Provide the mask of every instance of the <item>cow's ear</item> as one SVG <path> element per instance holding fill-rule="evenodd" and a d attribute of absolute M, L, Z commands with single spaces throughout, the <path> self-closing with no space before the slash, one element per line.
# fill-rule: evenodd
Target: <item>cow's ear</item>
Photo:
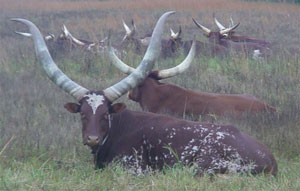
<path fill-rule="evenodd" d="M 72 113 L 76 113 L 80 112 L 80 105 L 76 103 L 68 103 L 64 105 L 64 106 L 68 111 Z"/>
<path fill-rule="evenodd" d="M 110 113 L 117 113 L 123 111 L 126 107 L 127 106 L 123 103 L 117 103 L 112 105 L 111 105 L 110 109 Z"/>

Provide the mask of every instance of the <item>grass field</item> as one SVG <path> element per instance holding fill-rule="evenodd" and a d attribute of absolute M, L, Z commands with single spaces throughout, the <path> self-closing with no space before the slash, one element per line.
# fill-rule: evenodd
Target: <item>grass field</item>
<path fill-rule="evenodd" d="M 299 4 L 238 1 L 239 0 L 188 0 L 183 3 L 179 0 L 153 1 L 138 0 L 80 1 L 56 0 L 52 1 L 24 0 L 1 0 L 0 5 L 0 168 L 0 190 L 208 190 L 300 190 L 300 18 L 300 8 Z M 133 18 L 137 24 L 138 35 L 143 35 L 151 30 L 159 17 L 165 10 L 177 10 L 176 14 L 168 19 L 165 29 L 165 36 L 169 35 L 169 28 L 178 29 L 178 24 L 182 25 L 184 40 L 192 39 L 195 34 L 198 40 L 208 41 L 191 21 L 192 16 L 206 26 L 215 29 L 212 15 L 215 14 L 222 23 L 227 24 L 231 15 L 235 22 L 241 22 L 237 33 L 265 39 L 273 44 L 271 57 L 262 61 L 256 61 L 239 56 L 221 59 L 204 57 L 197 58 L 189 70 L 181 75 L 164 81 L 183 87 L 200 91 L 220 93 L 249 93 L 278 109 L 277 115 L 266 114 L 257 116 L 247 116 L 240 120 L 225 118 L 217 118 L 215 122 L 219 124 L 233 124 L 243 131 L 253 136 L 269 147 L 274 154 L 279 165 L 279 177 L 229 175 L 225 177 L 210 177 L 194 178 L 192 168 L 178 166 L 170 169 L 166 168 L 164 172 L 154 172 L 139 176 L 132 175 L 115 163 L 102 170 L 94 170 L 93 159 L 88 148 L 82 145 L 80 117 L 70 113 L 63 108 L 64 104 L 74 100 L 67 95 L 47 79 L 35 58 L 32 40 L 15 35 L 14 30 L 28 31 L 25 26 L 8 21 L 13 17 L 22 17 L 33 21 L 45 35 L 49 32 L 59 35 L 62 24 L 67 26 L 74 35 L 80 38 L 94 40 L 104 38 L 112 29 L 112 41 L 117 44 L 123 37 L 122 19 L 128 22 Z M 107 61 L 106 57 L 79 50 L 61 52 L 49 49 L 55 56 L 56 63 L 70 78 L 89 89 L 102 89 L 115 83 L 125 77 Z M 156 64 L 155 68 L 168 68 L 182 61 L 183 55 L 179 57 L 160 61 Z M 129 54 L 123 60 L 131 66 L 138 66 L 141 56 Z M 139 105 L 123 97 L 118 101 L 123 101 L 131 110 L 141 110 Z"/>

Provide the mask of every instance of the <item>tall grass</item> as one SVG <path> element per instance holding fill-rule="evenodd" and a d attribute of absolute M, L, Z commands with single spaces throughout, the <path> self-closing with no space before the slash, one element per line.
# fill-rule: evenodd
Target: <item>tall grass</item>
<path fill-rule="evenodd" d="M 300 101 L 300 45 L 300 7 L 295 5 L 245 2 L 230 0 L 196 1 L 190 0 L 183 4 L 179 1 L 135 1 L 131 0 L 119 1 L 49 1 L 45 2 L 31 0 L 23 1 L 0 1 L 0 10 L 0 151 L 12 136 L 16 136 L 0 156 L 0 190 L 206 190 L 299 190 L 299 167 Z M 195 34 L 199 40 L 207 40 L 191 22 L 191 17 L 196 17 L 205 25 L 211 28 L 215 28 L 212 17 L 213 12 L 225 24 L 229 22 L 230 16 L 241 25 L 237 33 L 266 39 L 272 43 L 273 56 L 262 61 L 255 61 L 239 55 L 224 59 L 204 57 L 197 58 L 188 71 L 165 82 L 200 91 L 220 93 L 249 93 L 269 104 L 277 107 L 278 113 L 255 116 L 247 116 L 239 121 L 229 118 L 216 118 L 216 123 L 234 124 L 241 130 L 250 134 L 268 146 L 275 155 L 279 163 L 279 175 L 277 179 L 263 176 L 253 177 L 233 176 L 229 179 L 219 178 L 212 180 L 208 177 L 200 178 L 193 178 L 192 169 L 179 167 L 168 169 L 163 173 L 150 173 L 140 177 L 129 174 L 119 164 L 114 164 L 103 170 L 94 171 L 92 157 L 88 149 L 81 144 L 81 128 L 79 116 L 69 113 L 63 108 L 64 104 L 73 100 L 46 78 L 35 58 L 31 39 L 18 36 L 13 33 L 14 30 L 27 31 L 26 27 L 7 21 L 11 17 L 24 17 L 33 21 L 45 35 L 48 32 L 59 34 L 63 22 L 76 37 L 93 40 L 104 38 L 111 29 L 113 43 L 118 44 L 124 33 L 121 23 L 122 18 L 127 21 L 134 17 L 140 35 L 150 31 L 160 14 L 167 9 L 175 9 L 179 12 L 168 21 L 167 27 L 178 28 L 178 23 L 183 26 L 184 39 L 192 39 Z M 59 67 L 75 81 L 89 89 L 103 89 L 126 77 L 110 64 L 105 56 L 93 54 L 79 49 L 54 50 L 49 48 Z M 155 67 L 160 69 L 171 67 L 183 60 L 182 56 L 158 61 Z M 137 66 L 141 56 L 130 53 L 123 60 L 131 66 Z M 140 110 L 140 106 L 124 97 L 117 101 L 125 102 L 129 109 Z"/>

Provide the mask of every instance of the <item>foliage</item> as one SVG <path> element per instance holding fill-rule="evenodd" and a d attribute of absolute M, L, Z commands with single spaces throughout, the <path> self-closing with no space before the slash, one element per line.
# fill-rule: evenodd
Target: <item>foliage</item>
<path fill-rule="evenodd" d="M 288 4 L 241 2 L 233 0 L 188 1 L 182 5 L 182 1 L 118 1 L 48 1 L 47 7 L 35 0 L 2 2 L 0 7 L 0 133 L 0 151 L 13 135 L 15 138 L 0 156 L 0 190 L 296 190 L 300 190 L 299 173 L 300 142 L 298 136 L 300 132 L 299 119 L 300 107 L 300 46 L 299 25 L 300 7 Z M 192 39 L 195 34 L 199 40 L 207 41 L 191 21 L 191 17 L 199 17 L 205 26 L 214 27 L 212 14 L 216 13 L 221 22 L 228 23 L 231 15 L 236 22 L 242 22 L 236 33 L 265 39 L 273 44 L 271 57 L 256 61 L 241 55 L 234 55 L 228 58 L 217 58 L 203 57 L 197 58 L 187 72 L 166 81 L 186 88 L 202 91 L 220 93 L 244 93 L 251 94 L 269 104 L 277 107 L 278 113 L 255 116 L 246 116 L 238 121 L 228 117 L 222 118 L 214 117 L 214 122 L 221 124 L 233 124 L 243 131 L 253 136 L 268 146 L 275 155 L 279 165 L 279 174 L 277 178 L 259 176 L 255 177 L 234 175 L 227 177 L 208 177 L 194 178 L 192 168 L 178 166 L 167 169 L 163 173 L 155 172 L 136 177 L 117 164 L 113 164 L 102 170 L 94 170 L 91 153 L 81 142 L 81 128 L 79 116 L 67 112 L 63 107 L 65 103 L 73 100 L 49 81 L 36 61 L 31 40 L 14 34 L 15 30 L 27 31 L 26 27 L 7 21 L 11 17 L 24 17 L 35 22 L 44 34 L 50 32 L 58 35 L 63 22 L 77 37 L 89 39 L 103 39 L 111 28 L 113 44 L 118 45 L 124 34 L 120 19 L 129 20 L 134 17 L 140 36 L 150 31 L 159 15 L 166 9 L 179 10 L 177 14 L 168 20 L 168 27 L 177 28 L 179 22 L 182 26 L 184 39 Z M 100 89 L 110 86 L 125 76 L 109 63 L 104 54 L 94 54 L 78 49 L 50 50 L 59 67 L 72 79 L 90 89 Z M 171 67 L 183 60 L 183 55 L 174 58 L 158 61 L 155 67 L 159 69 Z M 137 66 L 142 57 L 129 52 L 122 60 L 132 66 Z M 139 104 L 127 100 L 124 95 L 119 101 L 125 102 L 129 109 L 140 110 Z M 198 119 L 204 122 L 211 122 L 206 119 Z"/>

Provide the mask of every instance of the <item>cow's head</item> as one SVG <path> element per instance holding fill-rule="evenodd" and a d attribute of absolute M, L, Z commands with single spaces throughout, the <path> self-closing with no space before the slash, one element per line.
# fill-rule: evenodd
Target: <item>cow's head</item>
<path fill-rule="evenodd" d="M 220 40 L 228 36 L 228 32 L 229 33 L 239 26 L 239 23 L 231 27 L 227 28 L 223 30 L 217 31 L 213 31 L 207 28 L 200 24 L 194 19 L 193 18 L 193 22 L 197 25 L 196 26 L 201 29 L 208 38 L 211 43 L 215 43 L 218 44 Z"/>
<path fill-rule="evenodd" d="M 174 12 L 167 12 L 161 16 L 156 25 L 150 43 L 143 59 L 140 64 L 134 72 L 119 82 L 101 91 L 91 91 L 81 86 L 66 76 L 57 66 L 52 59 L 44 40 L 38 28 L 31 22 L 27 20 L 18 18 L 11 20 L 26 24 L 29 28 L 31 36 L 34 40 L 34 44 L 37 57 L 46 73 L 49 78 L 57 85 L 76 99 L 79 103 L 67 103 L 64 108 L 73 113 L 80 113 L 82 122 L 82 130 L 83 142 L 93 148 L 104 143 L 109 132 L 110 125 L 110 114 L 122 111 L 125 107 L 124 103 L 111 104 L 128 91 L 134 88 L 144 81 L 151 71 L 153 67 L 155 60 L 159 55 L 161 47 L 161 38 L 163 30 L 163 26 L 167 17 Z M 109 52 L 113 52 L 112 47 Z"/>
<path fill-rule="evenodd" d="M 169 78 L 179 74 L 185 71 L 190 65 L 195 55 L 196 44 L 194 40 L 193 43 L 189 52 L 189 53 L 182 63 L 181 63 L 175 67 L 168 69 L 158 71 L 154 71 L 150 73 L 144 81 L 134 88 L 129 91 L 128 93 L 128 97 L 134 101 L 140 102 L 142 92 L 146 92 L 143 90 L 151 85 L 160 84 L 159 80 Z M 133 68 L 127 65 L 118 58 L 113 51 L 110 51 L 109 54 L 110 59 L 114 65 L 118 68 L 124 73 L 128 75 L 132 74 L 136 69 Z M 155 93 L 157 92 L 153 92 L 151 93 Z"/>
<path fill-rule="evenodd" d="M 181 30 L 181 26 L 179 26 L 179 30 L 176 34 L 170 27 L 170 33 L 171 31 L 170 38 L 167 43 L 168 43 L 167 46 L 164 46 L 163 44 L 163 49 L 167 49 L 168 50 L 163 50 L 163 53 L 165 53 L 169 51 L 172 51 L 170 52 L 175 53 L 178 49 L 178 48 L 182 46 Z"/>
<path fill-rule="evenodd" d="M 83 98 L 77 103 L 68 103 L 64 106 L 69 112 L 74 113 L 80 113 L 82 124 L 82 129 L 83 143 L 88 145 L 92 147 L 104 143 L 108 134 L 109 129 L 110 125 L 110 114 L 117 113 L 121 111 L 126 108 L 126 104 L 122 103 L 111 104 L 110 100 L 105 97 L 105 91 L 90 91 L 85 94 Z"/>
<path fill-rule="evenodd" d="M 235 33 L 234 29 L 230 30 L 229 29 L 234 26 L 235 26 L 232 18 L 230 16 L 230 23 L 228 28 L 227 26 L 227 28 L 220 23 L 216 18 L 215 16 L 214 19 L 215 23 L 219 29 L 219 30 L 222 34 L 222 31 L 225 31 L 224 35 L 226 38 L 230 38 L 231 36 L 235 34 Z"/>

